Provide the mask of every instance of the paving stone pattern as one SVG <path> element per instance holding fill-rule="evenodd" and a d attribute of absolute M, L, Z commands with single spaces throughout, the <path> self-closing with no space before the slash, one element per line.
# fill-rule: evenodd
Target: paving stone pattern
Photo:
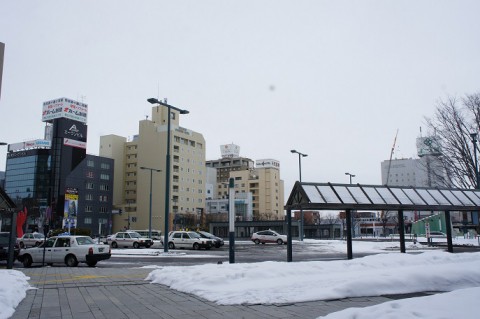
<path fill-rule="evenodd" d="M 183 293 L 158 284 L 153 284 L 144 280 L 152 269 L 136 268 L 92 268 L 79 266 L 74 268 L 62 267 L 52 267 L 21 269 L 30 278 L 29 283 L 37 289 L 28 290 L 26 298 L 18 305 L 12 319 L 34 318 L 47 319 L 84 319 L 111 319 L 134 318 L 145 319 L 152 318 L 159 319 L 200 318 L 217 319 L 230 318 L 235 319 L 246 318 L 314 318 L 347 308 L 354 307 L 364 307 L 392 300 L 387 297 L 348 298 L 339 300 L 321 301 L 267 305 L 242 305 L 222 306 L 187 293 Z"/>

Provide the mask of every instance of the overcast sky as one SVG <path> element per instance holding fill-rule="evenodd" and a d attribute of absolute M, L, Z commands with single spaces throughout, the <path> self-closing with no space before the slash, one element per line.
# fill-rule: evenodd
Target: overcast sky
<path fill-rule="evenodd" d="M 302 181 L 349 183 L 345 171 L 355 174 L 354 183 L 381 184 L 380 163 L 389 158 L 397 128 L 398 136 L 394 157 L 416 157 L 415 141 L 426 116 L 432 116 L 438 99 L 480 92 L 480 0 L 353 1 L 219 0 L 202 1 L 194 0 L 176 1 L 146 0 L 16 1 L 0 0 L 0 39 L 6 46 L 0 110 L 1 114 L 0 141 L 12 143 L 43 137 L 43 124 L 41 120 L 42 102 L 59 97 L 67 97 L 88 103 L 88 154 L 98 154 L 99 136 L 110 134 L 130 137 L 138 133 L 138 121 L 151 114 L 151 105 L 145 100 L 150 97 L 167 98 L 170 104 L 191 111 L 180 119 L 181 126 L 202 133 L 206 141 L 206 160 L 220 159 L 220 145 L 234 142 L 241 147 L 240 155 L 254 160 L 271 158 L 279 161 L 287 195 L 298 178 L 298 155 L 289 153 L 292 148 L 309 155 L 302 159 Z M 0 171 L 5 169 L 6 147 L 0 148 Z"/>

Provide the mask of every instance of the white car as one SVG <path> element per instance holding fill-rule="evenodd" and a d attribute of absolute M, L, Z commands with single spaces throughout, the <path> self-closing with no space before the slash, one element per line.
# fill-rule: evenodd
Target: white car
<path fill-rule="evenodd" d="M 286 235 L 282 235 L 272 230 L 263 230 L 265 231 L 260 231 L 252 234 L 251 240 L 256 244 L 258 244 L 263 243 L 261 244 L 270 243 L 276 243 L 280 245 L 288 243 L 287 242 L 287 237 Z"/>
<path fill-rule="evenodd" d="M 70 267 L 76 267 L 80 263 L 84 263 L 93 268 L 99 261 L 111 258 L 110 246 L 103 244 L 96 244 L 91 237 L 87 236 L 61 235 L 48 238 L 44 243 L 39 246 L 20 250 L 18 260 L 22 262 L 25 267 L 29 267 L 35 263 L 41 263 L 45 262 L 48 266 L 57 263 L 64 263 Z"/>
<path fill-rule="evenodd" d="M 44 242 L 45 238 L 43 234 L 36 232 L 32 233 L 26 233 L 21 237 L 17 239 L 17 242 L 20 248 L 33 247 L 38 246 Z"/>
<path fill-rule="evenodd" d="M 113 248 L 123 247 L 128 248 L 130 247 L 137 248 L 143 247 L 148 248 L 153 245 L 153 240 L 149 238 L 143 237 L 136 232 L 132 231 L 126 231 L 124 232 L 118 232 L 113 235 L 108 237 L 107 240 L 108 244 Z"/>
<path fill-rule="evenodd" d="M 202 238 L 198 233 L 191 231 L 174 231 L 169 234 L 169 239 L 168 246 L 170 249 L 181 248 L 187 248 L 197 250 L 201 248 L 210 249 L 214 244 L 212 240 L 207 238 Z"/>

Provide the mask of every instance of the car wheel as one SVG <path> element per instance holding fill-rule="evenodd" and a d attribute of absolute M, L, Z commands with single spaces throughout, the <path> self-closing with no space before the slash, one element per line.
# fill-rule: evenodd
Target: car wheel
<path fill-rule="evenodd" d="M 75 256 L 73 255 L 68 255 L 65 260 L 65 264 L 69 267 L 74 267 L 78 266 L 78 262 Z"/>
<path fill-rule="evenodd" d="M 260 243 L 259 239 L 255 239 L 254 242 L 256 245 L 260 244 Z"/>
<path fill-rule="evenodd" d="M 97 263 L 97 261 L 89 261 L 91 262 L 87 262 L 87 265 L 90 267 L 95 267 Z"/>
<path fill-rule="evenodd" d="M 278 239 L 277 242 L 278 245 L 282 245 L 283 244 L 283 240 L 282 239 Z"/>
<path fill-rule="evenodd" d="M 20 248 L 23 249 L 25 248 L 25 244 L 22 242 L 20 242 L 19 245 Z"/>
<path fill-rule="evenodd" d="M 134 248 L 137 249 L 140 247 L 139 243 L 138 242 L 134 242 L 133 245 Z"/>
<path fill-rule="evenodd" d="M 169 242 L 168 244 L 168 248 L 171 249 L 175 249 L 175 246 L 173 242 Z"/>
<path fill-rule="evenodd" d="M 112 242 L 111 246 L 113 247 L 111 248 L 118 248 L 118 244 L 116 242 Z"/>
<path fill-rule="evenodd" d="M 198 243 L 194 243 L 193 245 L 193 249 L 195 250 L 199 250 L 200 248 L 199 244 Z"/>
<path fill-rule="evenodd" d="M 22 258 L 22 262 L 24 267 L 27 268 L 31 267 L 32 263 L 32 259 L 30 255 L 24 255 Z"/>

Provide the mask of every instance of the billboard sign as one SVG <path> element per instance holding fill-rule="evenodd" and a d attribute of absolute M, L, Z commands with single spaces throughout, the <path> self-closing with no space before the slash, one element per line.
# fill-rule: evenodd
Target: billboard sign
<path fill-rule="evenodd" d="M 419 157 L 424 157 L 422 156 L 429 155 L 436 156 L 441 155 L 441 147 L 439 139 L 437 136 L 431 136 L 429 137 L 420 137 L 416 139 L 417 153 Z"/>
<path fill-rule="evenodd" d="M 275 168 L 279 169 L 280 167 L 280 163 L 278 160 L 270 159 L 259 159 L 261 160 L 256 160 L 256 167 L 259 168 Z"/>
<path fill-rule="evenodd" d="M 13 152 L 21 150 L 37 148 L 47 148 L 47 149 L 51 148 L 51 141 L 39 139 L 35 140 L 33 140 L 24 142 L 9 144 L 8 148 L 9 152 Z"/>
<path fill-rule="evenodd" d="M 60 98 L 54 100 L 43 102 L 42 119 L 43 122 L 48 122 L 60 118 L 66 118 L 85 123 L 87 123 L 88 105 L 84 103 L 76 101 L 66 98 Z"/>
<path fill-rule="evenodd" d="M 86 142 L 79 141 L 71 139 L 65 138 L 64 139 L 64 145 L 67 146 L 84 149 L 88 148 Z"/>
<path fill-rule="evenodd" d="M 220 146 L 221 150 L 221 154 L 222 158 L 238 158 L 239 156 L 240 148 L 238 145 L 232 144 L 225 144 L 227 145 L 222 145 Z"/>
<path fill-rule="evenodd" d="M 75 227 L 77 219 L 78 201 L 78 188 L 65 188 L 64 214 L 63 223 L 63 227 L 67 228 L 71 228 Z"/>

